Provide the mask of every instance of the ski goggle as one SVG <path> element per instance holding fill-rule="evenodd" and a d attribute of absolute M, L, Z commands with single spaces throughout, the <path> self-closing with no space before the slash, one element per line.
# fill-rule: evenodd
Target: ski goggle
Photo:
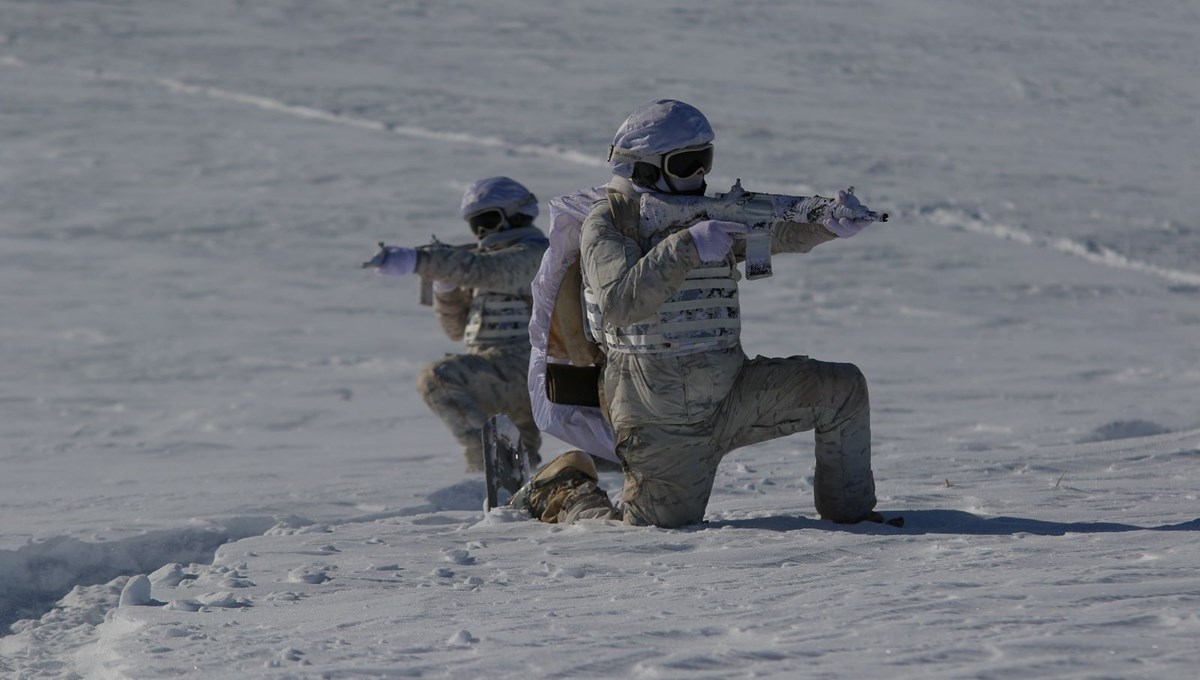
<path fill-rule="evenodd" d="M 504 212 L 496 207 L 479 211 L 467 216 L 466 221 L 477 238 L 481 238 L 495 232 L 500 231 L 508 226 L 508 221 Z"/>
<path fill-rule="evenodd" d="M 706 174 L 710 172 L 713 164 L 713 145 L 710 143 L 699 146 L 680 149 L 656 156 L 645 155 L 636 151 L 610 146 L 608 160 L 632 163 L 642 162 L 654 165 L 657 160 L 657 167 L 672 178 L 683 180 L 693 177 L 702 170 Z"/>
<path fill-rule="evenodd" d="M 663 155 L 661 167 L 668 174 L 677 179 L 689 179 L 701 171 L 707 174 L 711 171 L 713 164 L 713 147 L 711 143 L 700 147 L 679 150 Z"/>

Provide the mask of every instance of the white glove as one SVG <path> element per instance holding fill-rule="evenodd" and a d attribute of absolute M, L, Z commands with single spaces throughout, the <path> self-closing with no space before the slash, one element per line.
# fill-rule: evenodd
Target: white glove
<path fill-rule="evenodd" d="M 376 268 L 381 274 L 392 275 L 407 275 L 415 272 L 418 257 L 416 249 L 411 248 L 390 246 L 380 243 L 380 250 L 371 260 L 362 264 L 363 268 Z"/>
<path fill-rule="evenodd" d="M 840 238 L 848 238 L 852 237 L 874 222 L 873 220 L 861 219 L 839 218 L 827 218 L 824 222 L 824 226 Z"/>
<path fill-rule="evenodd" d="M 869 211 L 857 198 L 851 189 L 839 191 L 837 200 L 832 211 L 832 216 L 824 221 L 824 226 L 840 238 L 851 238 L 876 220 L 868 218 Z"/>
<path fill-rule="evenodd" d="M 747 225 L 741 223 L 711 220 L 704 220 L 693 225 L 687 230 L 691 233 L 694 244 L 701 260 L 705 262 L 716 261 L 725 258 L 732 246 L 735 234 L 745 234 L 748 230 Z"/>
<path fill-rule="evenodd" d="M 448 293 L 456 290 L 460 287 L 455 284 L 437 280 L 432 283 L 432 290 L 436 293 Z"/>

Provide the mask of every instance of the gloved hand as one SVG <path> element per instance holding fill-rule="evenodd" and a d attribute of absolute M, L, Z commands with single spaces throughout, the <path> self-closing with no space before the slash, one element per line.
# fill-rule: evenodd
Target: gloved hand
<path fill-rule="evenodd" d="M 706 262 L 720 260 L 726 256 L 732 246 L 735 234 L 745 234 L 748 230 L 747 225 L 741 223 L 711 220 L 704 220 L 693 225 L 688 229 L 692 236 L 696 249 L 700 256 L 701 260 Z"/>
<path fill-rule="evenodd" d="M 370 260 L 363 263 L 362 268 L 376 268 L 381 274 L 394 275 L 407 275 L 415 272 L 417 261 L 417 251 L 412 248 L 388 246 L 381 242 L 379 252 Z"/>
<path fill-rule="evenodd" d="M 447 293 L 458 289 L 460 287 L 456 284 L 435 280 L 432 284 L 432 288 L 435 293 Z"/>
<path fill-rule="evenodd" d="M 846 190 L 839 191 L 837 200 L 832 211 L 832 216 L 824 221 L 824 226 L 840 238 L 850 238 L 875 221 L 866 217 L 870 211 L 857 199 L 853 192 L 853 188 Z"/>

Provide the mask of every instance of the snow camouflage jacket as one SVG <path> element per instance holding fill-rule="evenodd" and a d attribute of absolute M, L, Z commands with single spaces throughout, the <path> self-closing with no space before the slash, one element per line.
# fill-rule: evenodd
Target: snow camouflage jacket
<path fill-rule="evenodd" d="M 616 223 L 607 197 L 598 201 L 582 224 L 580 247 L 583 277 L 607 336 L 621 336 L 621 328 L 634 328 L 662 312 L 665 304 L 683 288 L 695 269 L 715 269 L 714 263 L 702 263 L 686 225 L 666 228 L 642 223 L 633 239 Z M 735 325 L 718 318 L 722 333 L 697 338 L 686 351 L 638 352 L 608 347 L 603 390 L 609 405 L 609 418 L 615 429 L 643 424 L 693 424 L 708 420 L 732 387 L 745 360 Z M 775 228 L 771 248 L 774 253 L 805 252 L 837 237 L 821 225 L 787 222 Z M 733 264 L 744 258 L 744 241 L 738 240 L 725 262 L 729 282 L 741 278 Z M 638 197 L 630 181 L 616 178 L 609 186 L 636 201 Z M 731 316 L 724 307 L 713 307 L 713 316 Z"/>
<path fill-rule="evenodd" d="M 434 280 L 457 285 L 457 289 L 435 293 L 434 311 L 446 335 L 453 340 L 463 340 L 471 352 L 491 348 L 499 348 L 529 351 L 528 323 L 531 311 L 530 285 L 549 242 L 540 229 L 529 225 L 485 236 L 476 248 L 433 247 L 422 251 L 417 266 L 417 274 Z"/>
<path fill-rule="evenodd" d="M 603 356 L 595 357 L 590 347 L 574 346 L 577 340 L 584 345 L 588 344 L 580 327 L 584 321 L 577 304 L 570 311 L 558 312 L 558 297 L 570 286 L 574 295 L 579 296 L 579 282 L 569 282 L 571 276 L 578 278 L 579 233 L 583 222 L 593 206 L 605 193 L 605 187 L 600 186 L 553 198 L 549 201 L 551 221 L 550 230 L 550 243 L 532 285 L 534 308 L 529 327 L 531 347 L 528 377 L 528 387 L 533 416 L 539 429 L 595 456 L 617 462 L 614 433 L 601 408 L 587 405 L 554 403 L 549 398 L 549 365 L 567 363 L 583 366 L 593 362 L 603 363 Z M 565 322 L 571 325 L 570 337 L 558 351 L 552 347 L 557 316 L 575 314 L 579 317 Z"/>

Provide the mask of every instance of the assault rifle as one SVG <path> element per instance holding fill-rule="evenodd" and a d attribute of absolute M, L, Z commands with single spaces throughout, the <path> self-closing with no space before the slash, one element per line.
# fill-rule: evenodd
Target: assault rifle
<path fill-rule="evenodd" d="M 416 251 L 423 252 L 431 251 L 439 248 L 472 249 L 478 245 L 477 243 L 455 244 L 447 244 L 441 241 L 435 236 L 431 236 L 431 243 L 416 247 Z M 420 304 L 426 306 L 432 306 L 433 302 L 433 279 L 421 275 L 419 299 Z M 379 242 L 380 252 L 385 251 L 387 246 L 384 242 Z M 371 266 L 370 262 L 362 264 L 364 268 Z"/>
<path fill-rule="evenodd" d="M 643 220 L 662 227 L 689 226 L 698 221 L 710 219 L 743 223 L 749 227 L 746 237 L 745 274 L 747 279 L 765 278 L 772 275 L 771 254 L 772 232 L 776 225 L 786 222 L 822 224 L 828 218 L 866 219 L 875 222 L 887 222 L 888 214 L 868 210 L 855 200 L 852 205 L 839 204 L 836 199 L 817 196 L 807 197 L 750 192 L 743 189 L 739 178 L 728 193 L 711 196 L 685 196 L 645 193 L 641 195 L 641 214 Z M 853 196 L 853 186 L 846 192 Z"/>

